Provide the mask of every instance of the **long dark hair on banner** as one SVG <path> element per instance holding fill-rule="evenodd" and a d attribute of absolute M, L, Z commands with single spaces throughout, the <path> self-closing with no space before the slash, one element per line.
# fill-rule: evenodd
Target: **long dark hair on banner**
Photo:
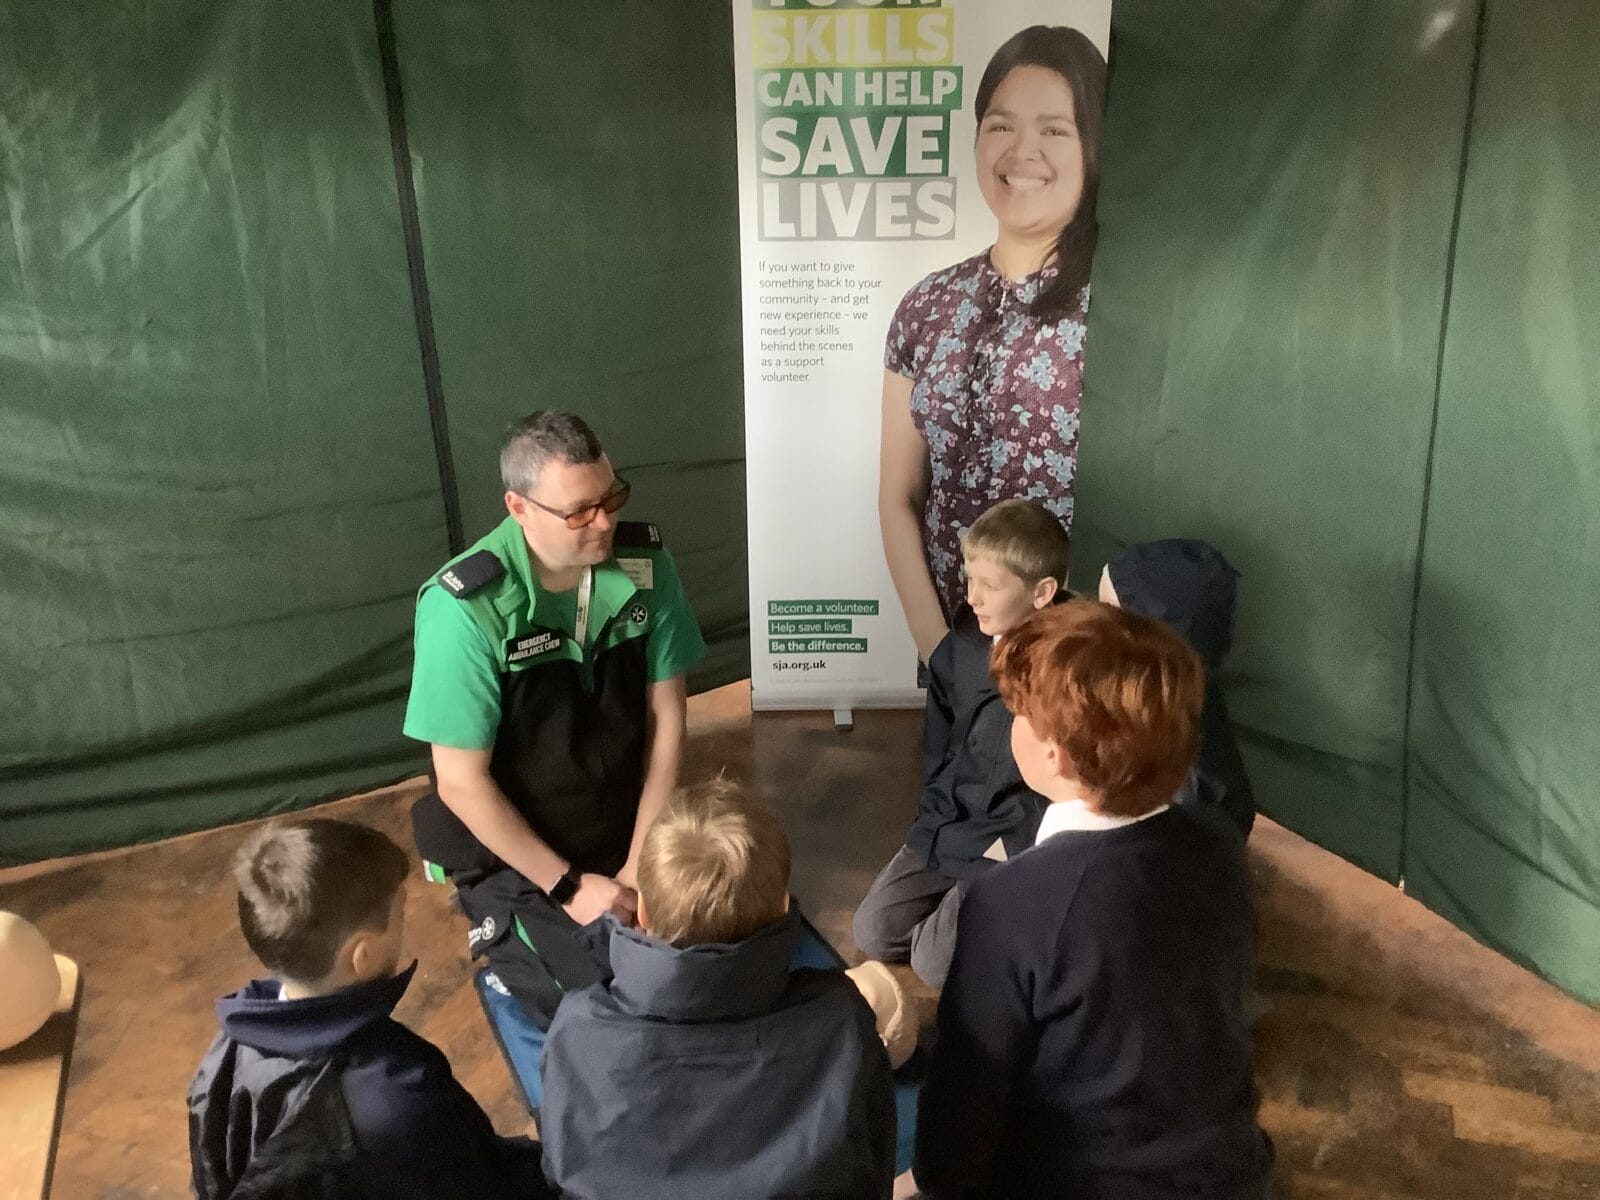
<path fill-rule="evenodd" d="M 1080 31 L 1071 27 L 1036 25 L 1022 30 L 1002 44 L 988 63 L 977 89 L 974 110 L 980 126 L 996 89 L 1015 68 L 1034 65 L 1054 71 L 1062 77 L 1072 92 L 1076 123 L 1083 156 L 1083 189 L 1077 211 L 1058 237 L 1055 250 L 1060 273 L 1035 298 L 1030 311 L 1042 321 L 1056 321 L 1073 312 L 1082 288 L 1088 284 L 1097 231 L 1096 203 L 1099 174 L 1098 166 L 1107 76 L 1106 61 L 1094 43 Z"/>

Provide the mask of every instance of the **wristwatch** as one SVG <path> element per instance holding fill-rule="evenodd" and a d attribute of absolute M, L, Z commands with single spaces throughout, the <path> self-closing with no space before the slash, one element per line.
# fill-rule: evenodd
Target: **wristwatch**
<path fill-rule="evenodd" d="M 581 873 L 573 866 L 566 871 L 547 892 L 550 899 L 559 905 L 564 905 L 572 899 L 578 890 L 580 883 Z"/>

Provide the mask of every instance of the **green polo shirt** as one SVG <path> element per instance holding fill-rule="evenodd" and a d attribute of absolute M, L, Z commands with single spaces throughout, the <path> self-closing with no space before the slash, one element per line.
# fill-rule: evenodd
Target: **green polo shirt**
<path fill-rule="evenodd" d="M 500 723 L 502 652 L 471 614 L 468 604 L 441 586 L 425 585 L 418 599 L 414 636 L 415 662 L 403 731 L 407 736 L 426 743 L 464 749 L 492 749 Z M 647 677 L 654 684 L 680 675 L 703 657 L 706 648 L 670 554 L 659 548 L 618 547 L 614 556 L 594 568 L 593 593 L 583 661 L 593 661 L 596 635 L 612 618 L 639 601 L 649 610 L 645 628 Z M 527 597 L 524 622 L 559 630 L 572 639 L 575 628 L 577 589 L 555 594 L 541 586 L 520 530 L 509 517 L 470 551 L 492 548 L 508 568 L 506 576 L 484 589 L 517 588 Z M 564 657 L 576 657 L 577 648 L 569 641 Z"/>

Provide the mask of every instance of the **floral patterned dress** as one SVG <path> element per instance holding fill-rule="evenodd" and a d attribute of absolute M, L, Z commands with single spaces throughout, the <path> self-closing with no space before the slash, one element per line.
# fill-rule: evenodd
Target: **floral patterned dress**
<path fill-rule="evenodd" d="M 1000 499 L 1039 498 L 1071 532 L 1088 290 L 1085 286 L 1073 311 L 1058 322 L 1043 323 L 1028 312 L 1029 305 L 1057 270 L 1055 263 L 1020 280 L 1006 280 L 993 268 L 987 251 L 926 277 L 903 297 L 889 328 L 885 367 L 912 380 L 911 411 L 930 452 L 931 482 L 924 517 L 924 551 L 948 621 L 964 601 L 959 538 L 978 516 Z"/>

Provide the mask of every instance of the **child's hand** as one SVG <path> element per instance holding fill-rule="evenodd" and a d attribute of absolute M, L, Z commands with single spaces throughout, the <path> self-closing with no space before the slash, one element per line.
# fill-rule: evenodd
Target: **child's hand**
<path fill-rule="evenodd" d="M 620 922 L 626 926 L 637 927 L 638 894 L 636 888 L 615 880 L 619 884 L 620 890 L 619 898 L 613 905 L 611 910 Z"/>
<path fill-rule="evenodd" d="M 592 873 L 582 873 L 577 891 L 563 907 L 568 916 L 581 926 L 590 924 L 608 911 L 616 912 L 619 919 L 631 924 L 636 902 L 630 889 L 625 888 L 609 876 Z"/>

